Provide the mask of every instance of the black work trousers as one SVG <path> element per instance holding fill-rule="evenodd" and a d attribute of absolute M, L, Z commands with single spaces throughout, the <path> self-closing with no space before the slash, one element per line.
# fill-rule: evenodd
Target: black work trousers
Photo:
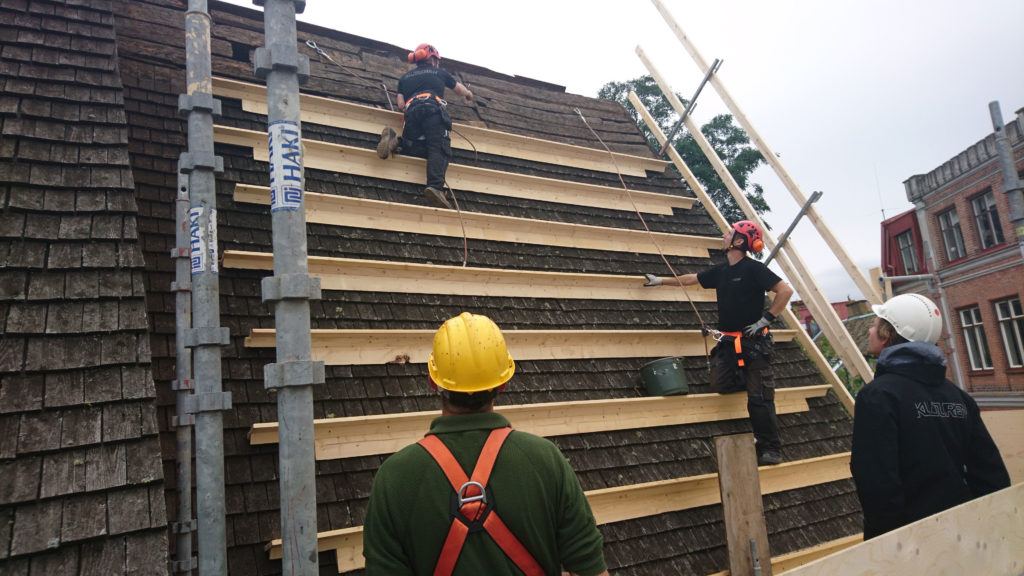
<path fill-rule="evenodd" d="M 711 386 L 712 392 L 724 394 L 746 391 L 748 399 L 747 405 L 748 413 L 756 443 L 756 448 L 759 454 L 767 450 L 777 451 L 781 447 L 781 443 L 774 400 L 775 387 L 773 370 L 771 363 L 773 352 L 773 341 L 770 333 L 752 338 L 743 337 L 741 341 L 741 355 L 744 361 L 744 366 L 739 366 L 733 337 L 725 336 L 711 352 Z"/>
<path fill-rule="evenodd" d="M 451 144 L 448 129 L 450 125 L 446 111 L 438 104 L 429 101 L 410 105 L 406 111 L 403 132 L 400 142 L 400 150 L 404 154 L 427 159 L 426 174 L 426 186 L 440 190 L 444 189 L 446 172 L 451 156 Z"/>

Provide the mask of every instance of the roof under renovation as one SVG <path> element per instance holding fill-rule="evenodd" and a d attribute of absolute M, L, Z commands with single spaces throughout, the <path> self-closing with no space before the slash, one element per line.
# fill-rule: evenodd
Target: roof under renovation
<path fill-rule="evenodd" d="M 0 10 L 2 53 L 0 60 L 0 182 L 2 243 L 0 281 L 0 574 L 64 574 L 160 573 L 175 551 L 166 525 L 177 516 L 174 455 L 175 304 L 173 259 L 178 160 L 186 146 L 187 126 L 178 113 L 178 95 L 185 92 L 184 0 L 5 0 Z M 231 574 L 272 575 L 283 571 L 265 548 L 280 532 L 277 444 L 250 445 L 252 425 L 277 421 L 277 396 L 264 388 L 263 365 L 275 362 L 275 350 L 245 345 L 253 330 L 274 328 L 273 310 L 261 300 L 260 282 L 270 271 L 221 266 L 220 321 L 232 338 L 222 351 L 223 387 L 232 394 L 232 408 L 224 413 L 228 563 Z M 313 329 L 434 329 L 463 310 L 488 315 L 504 330 L 697 330 L 701 323 L 687 301 L 420 294 L 404 283 L 383 279 L 373 290 L 324 289 L 322 299 L 311 301 Z M 309 256 L 480 268 L 630 276 L 668 273 L 657 251 L 637 252 L 481 239 L 361 226 L 308 223 Z M 476 104 L 450 103 L 454 123 L 601 150 L 576 108 L 615 153 L 656 157 L 626 110 L 616 102 L 569 94 L 562 87 L 447 59 L 443 67 L 472 89 Z M 716 473 L 714 437 L 751 431 L 746 418 L 688 424 L 553 436 L 587 491 Z M 612 574 L 709 574 L 729 568 L 721 506 L 714 504 L 602 523 L 606 558 Z M 392 91 L 409 65 L 403 48 L 299 22 L 300 52 L 311 56 L 311 73 L 302 93 L 380 109 L 389 107 L 381 81 Z M 317 419 L 437 410 L 424 362 L 327 365 L 326 383 L 314 390 Z M 655 357 L 522 360 L 499 405 L 644 397 L 639 371 Z M 773 557 L 861 532 L 861 515 L 852 481 L 848 478 L 764 495 L 764 506 Z M 271 217 L 266 205 L 235 200 L 236 186 L 268 187 L 268 163 L 238 140 L 215 145 L 225 167 L 216 182 L 220 250 L 271 253 Z M 541 221 L 642 231 L 636 212 L 454 188 L 460 211 Z M 388 454 L 316 461 L 318 532 L 361 526 L 374 473 Z M 786 463 L 849 452 L 852 420 L 832 391 L 807 400 L 809 410 L 779 415 Z M 254 84 L 252 53 L 265 42 L 262 12 L 211 1 L 213 76 Z M 306 165 L 307 192 L 427 208 L 420 183 Z M 621 189 L 615 169 L 599 170 L 455 148 L 451 171 L 462 166 Z M 653 231 L 717 239 L 721 232 L 699 202 L 691 208 L 643 215 Z M 826 384 L 795 340 L 776 343 L 775 374 L 780 389 Z M 380 133 L 303 121 L 304 139 L 373 151 Z M 694 199 L 674 167 L 623 177 L 631 189 Z M 245 110 L 239 98 L 218 95 L 223 107 L 217 126 L 267 133 L 266 114 Z M 702 353 L 684 360 L 691 395 L 710 392 Z M 705 256 L 668 256 L 678 273 L 696 272 L 721 258 L 713 252 Z M 339 573 L 334 553 L 320 554 L 321 574 Z M 717 317 L 714 301 L 693 304 L 711 325 Z M 321 58 L 302 43 L 312 39 L 341 66 Z"/>

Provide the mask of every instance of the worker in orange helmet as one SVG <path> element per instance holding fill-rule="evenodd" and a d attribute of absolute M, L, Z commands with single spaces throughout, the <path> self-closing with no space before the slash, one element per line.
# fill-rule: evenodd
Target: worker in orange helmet
<path fill-rule="evenodd" d="M 774 465 L 781 462 L 781 437 L 778 426 L 774 401 L 773 340 L 768 327 L 785 308 L 793 294 L 793 289 L 763 263 L 748 256 L 748 252 L 761 252 L 764 248 L 761 230 L 754 222 L 743 220 L 735 223 L 722 235 L 722 248 L 726 253 L 726 261 L 699 273 L 663 279 L 646 273 L 647 286 L 670 284 L 687 286 L 699 283 L 702 287 L 716 289 L 719 319 L 717 326 L 723 337 L 711 352 L 711 390 L 718 393 L 732 393 L 746 390 L 748 398 L 747 408 L 755 440 L 759 465 Z M 773 292 L 775 296 L 767 311 L 763 309 L 766 292 Z"/>
<path fill-rule="evenodd" d="M 516 369 L 500 329 L 488 317 L 465 312 L 445 322 L 436 333 L 427 366 L 432 386 L 439 392 L 442 411 L 422 440 L 393 454 L 381 466 L 374 479 L 364 524 L 364 553 L 367 576 L 428 575 L 540 576 L 561 574 L 563 569 L 579 576 L 607 576 L 602 537 L 576 475 L 556 446 L 546 439 L 511 429 L 508 419 L 493 410 L 495 400 Z"/>
<path fill-rule="evenodd" d="M 446 88 L 452 89 L 469 103 L 473 100 L 472 92 L 448 72 L 440 68 L 440 55 L 436 48 L 429 44 L 421 44 L 407 57 L 417 67 L 405 73 L 399 80 L 397 100 L 399 110 L 404 112 L 403 134 L 400 138 L 391 127 L 384 127 L 376 152 L 380 158 L 386 159 L 396 152 L 427 159 L 425 197 L 433 204 L 439 207 L 451 209 L 445 190 L 445 175 L 452 153 L 449 133 L 452 123 L 444 96 Z"/>

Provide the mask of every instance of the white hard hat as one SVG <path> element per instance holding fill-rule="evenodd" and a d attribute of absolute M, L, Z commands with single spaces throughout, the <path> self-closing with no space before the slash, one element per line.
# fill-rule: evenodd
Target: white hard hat
<path fill-rule="evenodd" d="M 899 335 L 909 341 L 921 341 L 935 344 L 942 331 L 942 317 L 936 305 L 927 297 L 917 294 L 900 294 L 879 305 L 873 305 L 872 308 L 877 316 L 889 322 L 895 329 Z"/>

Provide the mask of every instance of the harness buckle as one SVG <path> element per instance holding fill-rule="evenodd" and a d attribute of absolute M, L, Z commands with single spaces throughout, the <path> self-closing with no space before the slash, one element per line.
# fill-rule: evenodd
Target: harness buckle
<path fill-rule="evenodd" d="M 475 481 L 468 481 L 456 492 L 451 492 L 450 507 L 450 514 L 453 519 L 465 525 L 469 533 L 473 533 L 484 530 L 484 523 L 493 509 L 493 499 L 491 489 Z M 475 495 L 467 495 L 468 491 L 474 487 L 480 493 Z"/>

